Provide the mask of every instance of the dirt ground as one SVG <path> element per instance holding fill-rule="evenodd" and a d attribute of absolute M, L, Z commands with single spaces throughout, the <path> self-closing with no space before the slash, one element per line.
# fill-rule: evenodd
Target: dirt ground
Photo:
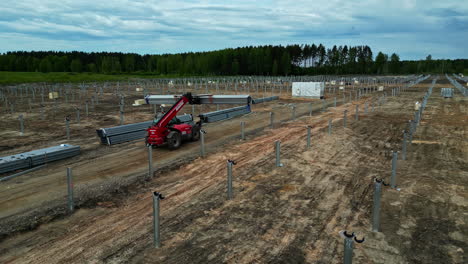
<path fill-rule="evenodd" d="M 145 177 L 146 151 L 141 142 L 106 148 L 92 148 L 74 161 L 65 161 L 50 166 L 45 170 L 1 184 L 0 210 L 3 238 L 0 242 L 0 263 L 7 263 L 318 263 L 343 263 L 343 239 L 337 234 L 341 230 L 348 230 L 366 238 L 364 243 L 355 245 L 354 256 L 355 263 L 466 263 L 468 248 L 467 200 L 468 172 L 468 142 L 465 134 L 468 124 L 466 101 L 457 91 L 453 99 L 440 98 L 440 88 L 450 84 L 436 85 L 405 161 L 398 160 L 398 191 L 385 187 L 382 198 L 381 233 L 371 232 L 373 177 L 383 178 L 388 181 L 391 171 L 391 150 L 401 150 L 402 132 L 413 115 L 414 102 L 421 99 L 430 85 L 430 79 L 397 97 L 388 97 L 386 103 L 365 114 L 363 102 L 377 102 L 369 96 L 357 102 L 343 104 L 319 114 L 320 103 L 314 103 L 314 115 L 308 116 L 308 104 L 298 105 L 297 114 L 306 114 L 289 123 L 291 112 L 287 100 L 254 106 L 254 113 L 242 118 L 223 122 L 221 126 L 206 126 L 209 154 L 204 158 L 198 157 L 198 143 L 191 143 L 176 152 L 158 149 L 154 155 L 158 172 L 154 178 Z M 55 219 L 47 219 L 47 215 L 62 215 L 49 210 L 65 211 L 64 167 L 73 165 L 79 188 L 77 192 L 79 208 L 74 214 Z M 161 203 L 161 226 L 162 248 L 154 249 L 152 243 L 152 191 L 162 192 L 166 197 Z M 226 159 L 234 159 L 238 164 L 234 166 L 234 200 L 226 200 Z M 275 167 L 273 143 L 281 140 L 281 156 L 284 167 Z M 248 129 L 247 140 L 239 140 L 239 121 L 246 121 Z M 283 122 L 272 129 L 268 128 L 270 110 Z M 312 126 L 312 148 L 306 149 L 306 125 Z M 29 224 L 31 230 L 18 233 L 13 225 Z M 94 200 L 89 197 L 97 194 L 95 187 L 109 193 Z M 42 216 L 34 222 L 23 218 L 32 212 Z M 360 105 L 359 121 L 354 120 L 355 103 Z M 147 179 L 129 185 L 124 182 L 138 177 Z M 343 112 L 348 109 L 347 127 L 343 129 Z M 327 134 L 329 118 L 333 121 L 332 135 Z"/>

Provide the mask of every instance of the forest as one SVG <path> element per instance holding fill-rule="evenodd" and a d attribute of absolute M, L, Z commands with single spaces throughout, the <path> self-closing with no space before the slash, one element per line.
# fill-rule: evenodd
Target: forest
<path fill-rule="evenodd" d="M 369 46 L 335 46 L 328 48 L 321 44 L 304 45 L 269 46 L 252 46 L 226 49 L 204 52 L 192 52 L 172 54 L 150 55 L 143 55 L 132 53 L 91 52 L 29 51 L 17 51 L 0 54 L 0 71 L 31 72 L 84 72 L 110 74 L 139 73 L 162 75 L 199 76 L 208 75 L 303 75 L 326 74 L 408 74 L 431 73 L 453 73 L 464 72 L 468 67 L 468 59 L 446 60 L 435 60 L 429 55 L 424 59 L 416 61 L 402 61 L 396 53 L 390 55 L 379 52 L 374 56 L 373 52 Z"/>

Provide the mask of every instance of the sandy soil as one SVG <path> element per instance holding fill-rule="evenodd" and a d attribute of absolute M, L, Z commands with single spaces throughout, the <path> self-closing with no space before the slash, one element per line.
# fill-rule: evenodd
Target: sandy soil
<path fill-rule="evenodd" d="M 30 231 L 10 234 L 0 241 L 0 263 L 126 263 L 130 262 L 149 263 L 342 263 L 343 242 L 337 232 L 345 229 L 366 237 L 366 242 L 355 246 L 354 257 L 355 263 L 465 263 L 467 249 L 467 167 L 468 153 L 466 131 L 468 125 L 466 102 L 459 94 L 452 100 L 439 97 L 439 85 L 435 88 L 406 160 L 398 163 L 399 191 L 386 188 L 382 198 L 382 233 L 370 232 L 373 177 L 389 179 L 391 159 L 389 151 L 401 148 L 402 131 L 413 114 L 414 101 L 421 98 L 429 85 L 429 80 L 398 97 L 388 98 L 387 103 L 371 112 L 365 113 L 361 102 L 359 122 L 354 120 L 354 105 L 349 103 L 323 113 L 302 117 L 272 129 L 267 128 L 269 111 L 273 108 L 277 115 L 289 119 L 290 108 L 274 104 L 244 118 L 248 124 L 254 123 L 245 142 L 231 137 L 238 136 L 238 119 L 225 122 L 224 129 L 208 128 L 207 136 L 212 135 L 211 152 L 206 158 L 197 158 L 198 144 L 189 144 L 176 153 L 158 149 L 156 157 L 168 157 L 166 169 L 158 172 L 154 178 L 132 184 L 93 203 L 85 203 L 72 215 L 51 221 L 41 219 L 42 224 Z M 92 163 L 84 157 L 81 170 L 89 170 L 85 175 L 97 173 L 118 178 L 129 178 L 131 173 L 144 177 L 146 159 L 140 159 L 146 152 L 139 143 L 133 143 Z M 152 245 L 152 191 L 161 191 L 167 198 L 161 202 L 162 249 L 154 249 Z M 235 159 L 239 164 L 234 166 L 234 200 L 226 200 L 226 159 Z M 281 139 L 283 168 L 275 167 L 273 143 Z M 312 125 L 312 149 L 305 149 L 306 125 Z M 124 161 L 128 170 L 124 172 L 105 164 Z M 46 188 L 58 178 L 51 177 L 49 184 L 39 185 L 28 178 L 32 188 Z M 21 219 L 21 210 L 11 209 L 7 218 Z M 349 109 L 347 129 L 342 127 L 344 109 Z M 328 119 L 333 119 L 333 134 L 327 135 Z M 60 174 L 59 168 L 50 168 L 50 175 Z M 306 104 L 298 112 L 309 113 Z M 119 184 L 108 179 L 112 187 Z M 23 205 L 35 203 L 26 199 Z M 22 204 L 18 196 L 14 204 Z M 48 173 L 40 178 L 47 179 Z"/>

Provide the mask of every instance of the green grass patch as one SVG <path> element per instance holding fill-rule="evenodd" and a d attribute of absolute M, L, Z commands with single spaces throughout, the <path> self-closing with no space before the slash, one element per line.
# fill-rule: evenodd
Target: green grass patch
<path fill-rule="evenodd" d="M 137 78 L 169 78 L 180 77 L 177 75 L 156 75 L 149 73 L 123 74 L 109 74 L 87 73 L 58 72 L 43 73 L 41 72 L 12 72 L 0 71 L 0 84 L 8 84 L 29 83 L 46 82 L 50 83 L 61 82 L 70 82 L 74 83 L 79 82 L 92 82 L 115 81 L 122 81 Z"/>

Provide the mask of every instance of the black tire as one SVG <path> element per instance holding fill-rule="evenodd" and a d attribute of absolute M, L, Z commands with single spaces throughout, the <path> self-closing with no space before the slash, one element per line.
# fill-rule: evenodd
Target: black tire
<path fill-rule="evenodd" d="M 168 134 L 167 138 L 168 148 L 172 150 L 179 148 L 181 144 L 182 140 L 180 132 L 172 131 Z"/>
<path fill-rule="evenodd" d="M 198 141 L 200 137 L 200 128 L 201 130 L 200 126 L 196 125 L 192 128 L 192 133 L 191 140 L 194 141 Z"/>

